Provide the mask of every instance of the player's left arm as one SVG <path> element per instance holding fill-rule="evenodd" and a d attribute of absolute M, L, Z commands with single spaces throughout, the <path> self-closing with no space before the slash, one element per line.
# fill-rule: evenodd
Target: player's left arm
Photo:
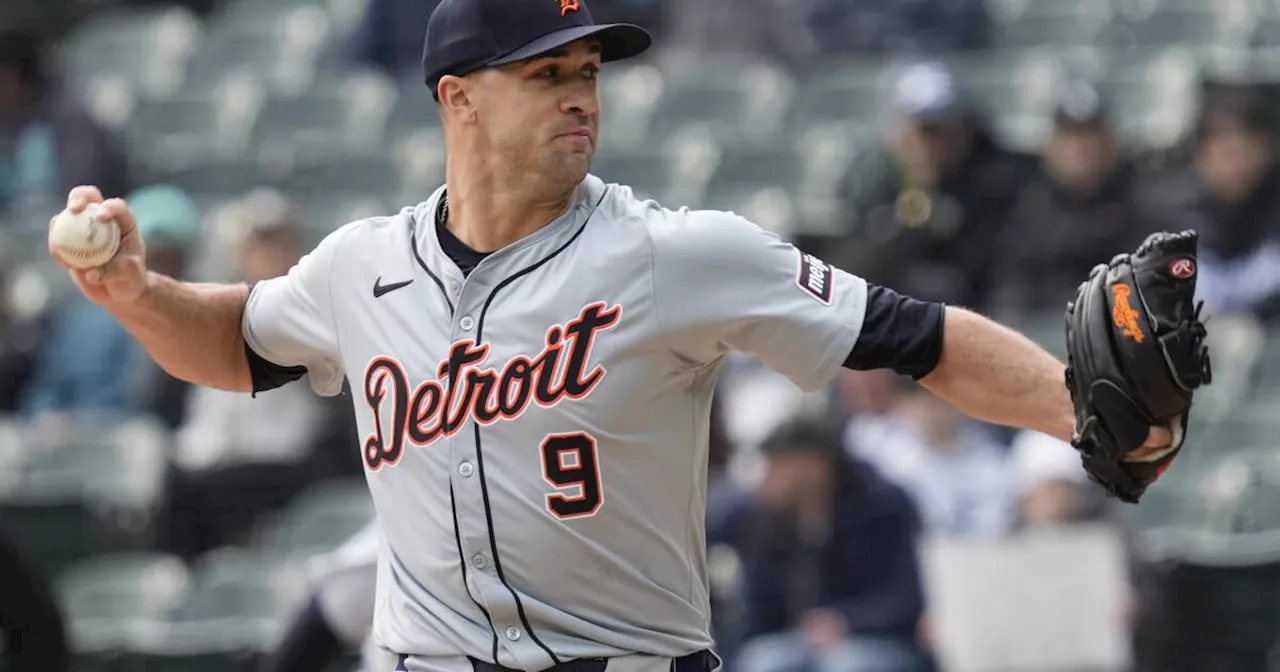
<path fill-rule="evenodd" d="M 940 335 L 940 356 L 933 370 L 920 381 L 926 388 L 969 416 L 992 423 L 1035 430 L 1069 441 L 1074 427 L 1074 413 L 1064 376 L 1065 367 L 1059 360 L 1023 334 L 984 316 L 962 308 L 950 306 L 945 308 Z"/>

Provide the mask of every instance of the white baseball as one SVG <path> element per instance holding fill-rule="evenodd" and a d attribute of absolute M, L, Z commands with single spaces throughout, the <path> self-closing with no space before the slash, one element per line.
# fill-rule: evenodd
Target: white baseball
<path fill-rule="evenodd" d="M 49 232 L 49 238 L 52 248 L 59 258 L 72 267 L 83 270 L 104 266 L 115 254 L 120 244 L 120 231 L 117 223 L 113 220 L 106 223 L 98 222 L 94 217 L 98 210 L 98 204 L 91 204 L 79 214 L 72 214 L 65 210 L 56 217 Z"/>

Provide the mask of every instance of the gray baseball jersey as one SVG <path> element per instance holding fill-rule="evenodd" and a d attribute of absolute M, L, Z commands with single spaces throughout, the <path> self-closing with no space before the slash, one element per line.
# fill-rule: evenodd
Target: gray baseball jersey
<path fill-rule="evenodd" d="M 256 285 L 242 320 L 246 342 L 259 356 L 281 366 L 306 366 L 315 392 L 333 396 L 349 378 L 369 484 L 384 537 L 379 559 L 374 637 L 390 651 L 423 658 L 468 656 L 520 670 L 539 670 L 569 659 L 644 654 L 672 658 L 711 648 L 704 526 L 709 408 L 721 361 L 730 349 L 753 355 L 806 391 L 820 388 L 836 374 L 858 338 L 867 307 L 866 282 L 823 263 L 733 213 L 663 208 L 589 175 L 564 214 L 535 233 L 487 256 L 466 276 L 441 249 L 434 220 L 444 187 L 423 203 L 394 215 L 350 223 L 328 236 L 286 276 Z"/>

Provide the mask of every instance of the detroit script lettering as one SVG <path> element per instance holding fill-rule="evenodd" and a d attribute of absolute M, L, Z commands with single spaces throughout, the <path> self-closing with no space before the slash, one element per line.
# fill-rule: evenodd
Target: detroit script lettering
<path fill-rule="evenodd" d="M 453 344 L 447 358 L 438 364 L 436 378 L 422 382 L 413 389 L 402 364 L 392 356 L 381 355 L 370 360 L 363 377 L 363 395 L 373 414 L 374 430 L 364 441 L 362 452 L 366 466 L 374 472 L 384 466 L 394 466 L 402 456 L 406 441 L 421 448 L 456 433 L 469 417 L 482 426 L 519 417 L 532 402 L 547 409 L 566 399 L 582 399 L 598 385 L 608 372 L 600 365 L 587 369 L 593 343 L 600 333 L 616 325 L 622 314 L 621 306 L 608 307 L 602 301 L 585 306 L 573 320 L 547 329 L 543 350 L 533 357 L 516 355 L 501 368 L 483 367 L 490 347 L 467 339 Z M 383 435 L 384 419 L 390 417 L 391 436 Z"/>

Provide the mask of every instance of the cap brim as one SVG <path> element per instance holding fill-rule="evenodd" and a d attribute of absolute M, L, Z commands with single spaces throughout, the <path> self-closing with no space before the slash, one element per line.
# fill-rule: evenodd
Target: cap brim
<path fill-rule="evenodd" d="M 636 25 L 618 23 L 608 24 L 570 27 L 547 34 L 525 45 L 510 53 L 488 62 L 488 66 L 508 64 L 528 59 L 581 39 L 592 37 L 599 39 L 602 49 L 602 62 L 621 60 L 636 56 L 648 50 L 652 43 L 652 37 L 646 30 Z"/>

